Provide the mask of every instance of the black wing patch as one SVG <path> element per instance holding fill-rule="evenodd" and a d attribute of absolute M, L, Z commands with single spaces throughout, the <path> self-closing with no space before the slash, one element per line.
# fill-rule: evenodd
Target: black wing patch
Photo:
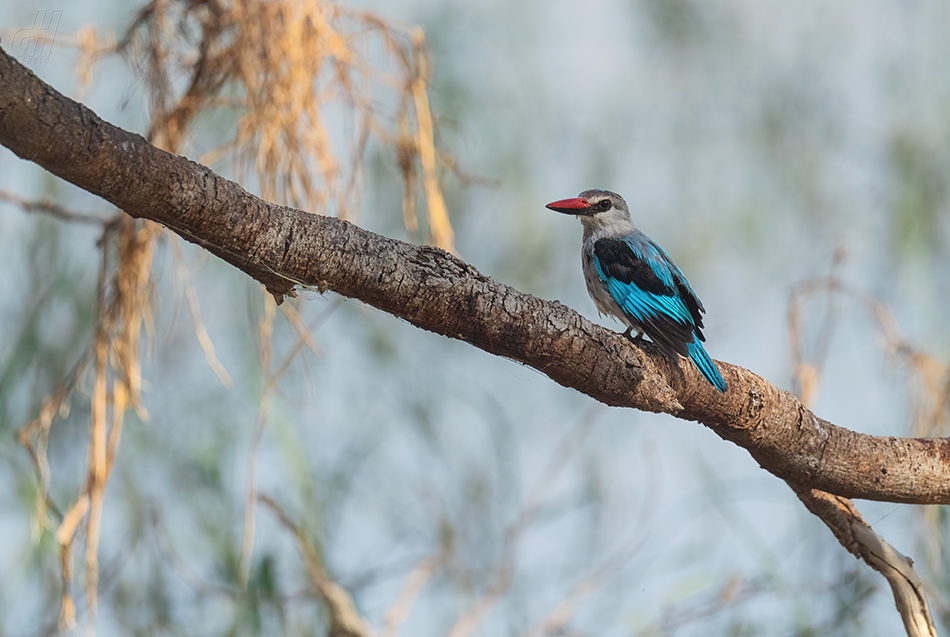
<path fill-rule="evenodd" d="M 663 282 L 646 262 L 636 256 L 630 247 L 625 241 L 616 239 L 600 239 L 594 243 L 594 253 L 608 276 L 615 278 L 627 284 L 632 283 L 647 293 L 669 296 L 674 295 L 674 290 Z"/>
<path fill-rule="evenodd" d="M 606 275 L 627 285 L 632 285 L 648 295 L 665 296 L 681 296 L 686 302 L 690 315 L 694 315 L 691 301 L 695 301 L 691 294 L 683 294 L 682 287 L 678 280 L 674 278 L 677 288 L 670 287 L 654 272 L 649 263 L 637 256 L 626 241 L 614 239 L 600 239 L 594 243 L 594 254 Z M 636 322 L 652 341 L 656 344 L 669 356 L 681 355 L 688 356 L 688 344 L 694 341 L 694 326 L 690 323 L 683 322 L 664 312 L 656 312 L 642 321 L 628 314 L 628 318 Z"/>

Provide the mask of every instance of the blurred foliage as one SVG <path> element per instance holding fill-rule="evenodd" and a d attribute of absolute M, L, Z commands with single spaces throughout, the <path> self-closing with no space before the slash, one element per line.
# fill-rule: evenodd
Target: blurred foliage
<path fill-rule="evenodd" d="M 0 366 L 0 435 L 12 436 L 17 425 L 38 411 L 44 395 L 52 391 L 79 360 L 94 329 L 95 303 L 95 282 L 88 272 L 71 267 L 61 259 L 63 224 L 48 218 L 39 217 L 23 239 L 28 261 L 22 265 L 27 278 L 24 285 L 33 292 L 20 303 L 9 307 L 9 316 Z"/>
<path fill-rule="evenodd" d="M 947 177 L 947 167 L 950 163 L 950 154 L 947 150 L 948 135 L 934 136 L 932 131 L 919 131 L 910 128 L 895 131 L 887 146 L 887 159 L 893 179 L 891 188 L 893 193 L 893 233 L 895 248 L 907 255 L 932 252 L 942 246 L 946 217 L 950 211 L 950 188 Z"/>
<path fill-rule="evenodd" d="M 642 0 L 639 4 L 647 17 L 651 20 L 657 32 L 673 52 L 688 50 L 701 45 L 710 32 L 708 15 L 709 9 L 708 4 L 694 0 Z"/>

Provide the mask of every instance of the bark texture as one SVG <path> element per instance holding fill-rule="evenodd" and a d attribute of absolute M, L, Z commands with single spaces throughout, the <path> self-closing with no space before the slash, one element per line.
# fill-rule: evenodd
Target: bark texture
<path fill-rule="evenodd" d="M 916 439 L 871 436 L 850 431 L 818 418 L 794 397 L 740 366 L 718 363 L 730 391 L 719 395 L 687 361 L 671 361 L 648 342 L 638 349 L 620 335 L 589 322 L 568 307 L 525 294 L 479 273 L 474 267 L 437 248 L 413 245 L 374 234 L 344 221 L 267 203 L 207 168 L 154 147 L 138 135 L 119 129 L 50 87 L 0 49 L 0 143 L 24 159 L 38 163 L 52 173 L 112 203 L 130 215 L 158 222 L 256 278 L 279 300 L 300 284 L 353 297 L 427 330 L 467 342 L 493 354 L 514 359 L 539 370 L 563 386 L 571 387 L 609 405 L 629 407 L 701 422 L 723 438 L 744 447 L 768 471 L 791 482 L 846 497 L 910 503 L 950 503 L 950 442 L 946 439 Z"/>

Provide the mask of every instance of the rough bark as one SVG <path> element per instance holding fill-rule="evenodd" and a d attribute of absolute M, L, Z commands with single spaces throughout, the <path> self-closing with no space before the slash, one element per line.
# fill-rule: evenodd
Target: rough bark
<path fill-rule="evenodd" d="M 437 248 L 407 244 L 360 229 L 350 223 L 265 202 L 203 166 L 153 147 L 142 137 L 108 124 L 82 105 L 64 97 L 0 49 L 0 144 L 136 217 L 153 220 L 206 249 L 260 281 L 279 300 L 300 284 L 353 297 L 427 330 L 466 342 L 494 354 L 517 360 L 608 405 L 629 407 L 701 422 L 723 438 L 744 447 L 768 471 L 793 483 L 847 497 L 910 503 L 950 503 L 950 442 L 946 439 L 917 439 L 869 436 L 838 427 L 814 415 L 793 396 L 740 366 L 718 363 L 730 390 L 719 395 L 688 362 L 670 360 L 648 342 L 638 349 L 620 335 L 591 323 L 563 304 L 541 300 L 486 277 L 470 265 Z"/>

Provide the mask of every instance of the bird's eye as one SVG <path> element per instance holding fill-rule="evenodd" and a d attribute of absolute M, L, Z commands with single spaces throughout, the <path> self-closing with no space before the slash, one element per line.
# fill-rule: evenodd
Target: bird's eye
<path fill-rule="evenodd" d="M 597 203 L 596 207 L 598 211 L 605 212 L 611 209 L 611 203 L 609 199 L 604 199 Z"/>

